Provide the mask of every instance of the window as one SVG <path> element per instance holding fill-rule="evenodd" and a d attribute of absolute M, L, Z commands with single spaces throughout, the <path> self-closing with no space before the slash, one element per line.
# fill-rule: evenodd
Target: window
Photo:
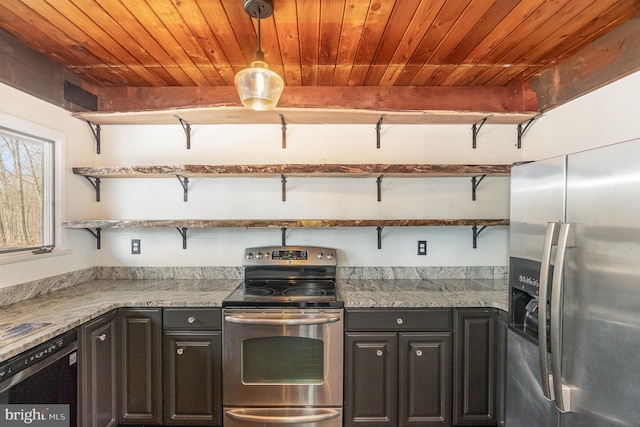
<path fill-rule="evenodd" d="M 54 246 L 54 142 L 6 128 L 0 126 L 0 253 L 33 250 L 46 250 Z"/>

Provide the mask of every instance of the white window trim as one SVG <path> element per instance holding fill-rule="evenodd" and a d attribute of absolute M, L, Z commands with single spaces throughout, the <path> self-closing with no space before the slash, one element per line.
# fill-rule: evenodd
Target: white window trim
<path fill-rule="evenodd" d="M 62 218 L 65 218 L 64 203 L 66 199 L 63 182 L 65 178 L 64 174 L 66 169 L 65 161 L 66 135 L 62 132 L 16 117 L 0 112 L 0 126 L 54 142 L 54 205 L 53 209 L 55 220 L 53 233 L 55 246 L 51 253 L 34 254 L 30 251 L 11 252 L 0 254 L 0 265 L 47 258 L 53 256 L 67 255 L 72 252 L 68 247 L 68 242 L 65 234 L 61 226 Z"/>

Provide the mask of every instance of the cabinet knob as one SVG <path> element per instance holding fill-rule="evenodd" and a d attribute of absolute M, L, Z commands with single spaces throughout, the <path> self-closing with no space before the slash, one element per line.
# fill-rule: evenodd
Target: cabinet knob
<path fill-rule="evenodd" d="M 415 351 L 416 356 L 421 357 L 423 355 L 423 351 L 419 349 L 417 351 L 416 349 L 416 353 Z"/>
<path fill-rule="evenodd" d="M 178 348 L 176 352 L 178 355 L 182 355 L 184 353 L 184 349 L 182 348 Z"/>
<path fill-rule="evenodd" d="M 399 318 L 396 319 L 396 323 L 399 325 L 402 325 L 403 323 L 403 319 L 399 317 Z"/>
<path fill-rule="evenodd" d="M 383 356 L 383 351 L 379 349 L 376 351 L 376 355 L 379 357 Z"/>
<path fill-rule="evenodd" d="M 191 316 L 187 319 L 188 323 L 190 323 L 191 324 L 195 322 L 196 320 L 196 318 L 192 316 Z"/>
<path fill-rule="evenodd" d="M 106 334 L 102 334 L 98 336 L 97 335 L 97 339 L 99 339 L 101 341 L 105 341 L 107 337 L 107 335 Z"/>

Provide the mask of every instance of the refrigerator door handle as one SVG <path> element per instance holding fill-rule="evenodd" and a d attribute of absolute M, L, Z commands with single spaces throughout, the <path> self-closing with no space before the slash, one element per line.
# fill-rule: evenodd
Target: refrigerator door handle
<path fill-rule="evenodd" d="M 547 303 L 549 288 L 549 273 L 552 255 L 552 249 L 557 241 L 558 223 L 553 222 L 549 222 L 547 226 L 543 248 L 539 283 L 538 316 L 538 344 L 541 386 L 544 397 L 548 400 L 553 400 L 553 391 L 550 386 L 548 365 L 547 360 L 547 332 L 548 328 L 547 321 Z"/>
<path fill-rule="evenodd" d="M 554 392 L 554 398 L 556 406 L 561 412 L 570 412 L 570 388 L 564 385 L 562 381 L 562 300 L 564 281 L 564 271 L 566 255 L 566 248 L 574 246 L 572 230 L 572 224 L 567 223 L 563 223 L 560 227 L 556 257 L 552 282 L 550 331 L 551 352 L 552 385 Z"/>

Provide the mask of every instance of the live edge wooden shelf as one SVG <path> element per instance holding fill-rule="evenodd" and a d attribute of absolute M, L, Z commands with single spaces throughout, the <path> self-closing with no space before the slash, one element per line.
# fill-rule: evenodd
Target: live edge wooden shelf
<path fill-rule="evenodd" d="M 156 178 L 177 177 L 182 185 L 184 192 L 183 200 L 187 202 L 189 178 L 200 177 L 280 177 L 282 182 L 282 200 L 286 201 L 286 177 L 343 177 L 376 178 L 378 195 L 378 200 L 381 201 L 381 185 L 384 177 L 471 177 L 472 200 L 475 200 L 477 187 L 485 176 L 509 176 L 512 165 L 427 164 L 268 164 L 258 165 L 166 165 L 110 167 L 75 167 L 72 172 L 89 180 L 96 191 L 96 201 L 100 201 L 101 178 Z"/>
<path fill-rule="evenodd" d="M 96 191 L 96 201 L 100 200 L 100 178 L 159 178 L 175 176 L 179 178 L 184 190 L 184 201 L 187 201 L 188 179 L 194 177 L 222 177 L 226 176 L 259 177 L 281 177 L 283 186 L 282 193 L 283 201 L 286 200 L 286 176 L 307 177 L 375 177 L 378 188 L 378 200 L 380 200 L 380 188 L 383 176 L 410 177 L 472 177 L 472 195 L 474 201 L 477 186 L 486 175 L 505 176 L 510 174 L 511 165 L 424 164 L 269 164 L 265 165 L 195 165 L 104 167 L 81 167 L 73 168 L 74 174 L 83 176 L 91 182 Z M 473 247 L 476 248 L 478 235 L 488 226 L 504 226 L 509 224 L 509 219 L 370 219 L 366 220 L 304 219 L 291 220 L 283 219 L 233 219 L 219 220 L 201 219 L 165 220 L 124 219 L 120 220 L 83 220 L 65 221 L 62 227 L 72 229 L 86 229 L 96 237 L 98 250 L 101 245 L 101 229 L 122 228 L 139 228 L 143 227 L 158 228 L 169 227 L 178 229 L 182 237 L 183 249 L 187 248 L 187 229 L 192 228 L 219 228 L 223 227 L 250 228 L 279 228 L 282 232 L 282 244 L 286 246 L 286 229 L 294 228 L 376 227 L 378 235 L 378 248 L 381 248 L 382 228 L 387 227 L 460 226 L 472 226 Z"/>
<path fill-rule="evenodd" d="M 176 228 L 182 236 L 183 249 L 187 249 L 187 229 L 195 228 L 280 228 L 282 233 L 282 245 L 286 245 L 286 229 L 291 228 L 325 228 L 348 227 L 375 227 L 378 234 L 378 248 L 381 249 L 382 229 L 386 227 L 413 227 L 436 226 L 472 226 L 473 248 L 477 248 L 477 236 L 488 226 L 504 226 L 509 225 L 509 219 L 375 219 L 361 220 L 307 219 L 290 220 L 284 219 L 228 219 L 224 220 L 196 219 L 166 220 L 123 219 L 121 220 L 73 220 L 63 222 L 63 227 L 70 229 L 84 229 L 92 233 L 97 242 L 97 249 L 101 248 L 101 229 L 136 228 Z"/>

